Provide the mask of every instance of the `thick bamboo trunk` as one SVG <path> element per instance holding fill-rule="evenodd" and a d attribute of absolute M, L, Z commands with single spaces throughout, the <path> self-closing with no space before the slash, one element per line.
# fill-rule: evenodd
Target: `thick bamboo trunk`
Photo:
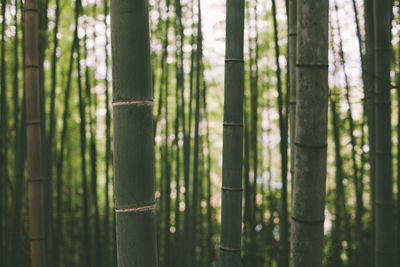
<path fill-rule="evenodd" d="M 297 68 L 296 85 L 296 124 L 295 147 L 295 169 L 291 231 L 292 235 L 290 267 L 322 267 L 323 234 L 325 199 L 326 166 L 327 130 L 328 86 L 328 26 L 329 0 L 320 1 L 304 0 L 298 0 L 297 27 L 298 32 L 297 41 L 297 53 L 296 64 Z"/>
<path fill-rule="evenodd" d="M 113 71 L 113 85 L 114 145 L 114 177 L 117 253 L 118 266 L 123 267 L 130 266 L 134 263 L 138 266 L 157 267 L 156 227 L 155 220 L 155 193 L 153 135 L 153 118 L 152 114 L 153 98 L 151 73 L 148 10 L 148 4 L 146 0 L 133 1 L 113 0 L 111 4 L 111 27 Z"/>
<path fill-rule="evenodd" d="M 243 46 L 244 40 L 244 0 L 227 0 L 226 27 L 225 74 L 225 89 L 224 112 L 223 137 L 222 203 L 220 257 L 220 266 L 224 267 L 227 266 L 232 267 L 241 266 L 241 235 L 242 213 L 242 170 L 243 148 L 243 106 L 244 84 Z"/>
<path fill-rule="evenodd" d="M 376 192 L 375 204 L 376 212 L 376 230 L 375 267 L 390 267 L 394 266 L 394 227 L 393 204 L 393 195 L 392 158 L 391 147 L 392 143 L 391 126 L 390 76 L 391 52 L 392 48 L 391 43 L 391 24 L 392 4 L 392 0 L 374 0 L 374 7 L 375 57 L 375 92 L 374 96 L 375 114 L 375 145 L 375 159 L 376 167 L 375 172 L 376 182 L 375 186 Z"/>
<path fill-rule="evenodd" d="M 40 267 L 45 266 L 45 238 L 44 215 L 44 181 L 42 175 L 41 151 L 40 116 L 39 76 L 39 49 L 38 45 L 39 35 L 39 27 L 38 4 L 37 0 L 26 0 L 24 12 L 24 31 L 25 39 L 24 43 L 25 51 L 25 69 L 24 73 L 26 83 L 25 87 L 26 93 L 26 119 L 27 141 L 27 158 L 29 182 L 28 186 L 29 194 L 29 203 L 30 221 L 29 225 L 31 258 L 31 267 Z"/>

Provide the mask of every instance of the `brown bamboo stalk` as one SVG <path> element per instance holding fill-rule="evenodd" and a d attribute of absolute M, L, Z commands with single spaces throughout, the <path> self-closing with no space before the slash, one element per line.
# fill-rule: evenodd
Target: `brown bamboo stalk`
<path fill-rule="evenodd" d="M 29 218 L 31 262 L 32 267 L 40 267 L 45 266 L 45 240 L 43 188 L 44 184 L 41 166 L 41 140 L 40 117 L 39 72 L 39 23 L 38 0 L 25 0 L 24 19 L 25 17 L 24 29 L 25 41 L 24 39 L 25 55 L 25 68 L 24 72 L 26 84 L 25 86 L 26 94 L 26 119 L 27 141 L 27 157 L 29 182 L 28 186 L 29 194 Z"/>

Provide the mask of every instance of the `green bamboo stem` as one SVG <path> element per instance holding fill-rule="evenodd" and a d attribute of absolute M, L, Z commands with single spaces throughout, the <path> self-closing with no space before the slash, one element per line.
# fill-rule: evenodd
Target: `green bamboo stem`
<path fill-rule="evenodd" d="M 152 113 L 153 101 L 150 55 L 148 4 L 146 0 L 131 1 L 115 0 L 111 2 L 111 27 L 113 74 L 114 156 L 114 183 L 116 224 L 117 258 L 118 266 L 123 267 L 135 265 L 140 266 L 157 267 L 157 253 L 155 215 L 155 193 L 153 135 L 153 117 Z"/>
<path fill-rule="evenodd" d="M 193 151 L 194 155 L 193 160 L 193 169 L 192 192 L 192 198 L 191 231 L 190 237 L 191 239 L 190 250 L 189 254 L 191 259 L 190 260 L 191 267 L 197 265 L 197 249 L 198 243 L 197 238 L 198 222 L 199 198 L 201 196 L 199 192 L 199 178 L 200 174 L 199 165 L 201 164 L 201 160 L 199 156 L 200 138 L 200 108 L 201 86 L 201 76 L 202 78 L 201 68 L 202 60 L 201 62 L 202 54 L 202 24 L 201 9 L 200 0 L 197 0 L 198 15 L 197 32 L 196 66 L 196 80 L 195 103 L 194 142 L 194 146 Z"/>
<path fill-rule="evenodd" d="M 341 204 L 344 196 L 343 183 L 343 164 L 341 154 L 341 149 L 340 132 L 339 125 L 340 119 L 336 110 L 336 101 L 331 99 L 330 103 L 331 105 L 331 114 L 334 138 L 335 148 L 335 164 L 336 168 L 335 177 L 335 219 L 333 224 L 331 237 L 332 247 L 331 257 L 329 263 L 332 264 L 328 266 L 342 266 L 342 261 L 341 256 L 343 248 L 342 243 L 343 212 Z"/>
<path fill-rule="evenodd" d="M 296 114 L 295 153 L 295 169 L 291 231 L 292 235 L 290 267 L 321 267 L 323 254 L 323 233 L 325 201 L 327 135 L 328 84 L 328 39 L 329 1 L 325 0 L 320 1 L 298 0 L 297 26 L 298 34 L 297 38 L 296 77 Z"/>
<path fill-rule="evenodd" d="M 184 26 L 182 22 L 182 6 L 180 0 L 175 1 L 175 10 L 176 16 L 175 27 L 175 31 L 179 41 L 176 45 L 176 75 L 177 79 L 176 102 L 176 115 L 175 136 L 176 154 L 176 171 L 177 195 L 175 209 L 175 219 L 176 235 L 177 251 L 179 253 L 183 237 L 181 233 L 181 215 L 179 210 L 180 202 L 180 187 L 181 165 L 179 139 L 179 128 L 181 124 L 183 138 L 183 142 L 185 142 L 186 127 L 185 126 L 185 111 L 184 90 L 185 86 L 184 81 L 184 54 L 183 47 L 185 39 L 184 32 Z M 181 256 L 176 259 L 176 263 L 179 264 L 180 263 L 179 259 L 184 257 Z M 182 153 L 183 157 L 184 150 L 183 148 Z"/>
<path fill-rule="evenodd" d="M 88 186 L 86 154 L 86 147 L 87 143 L 86 136 L 86 99 L 84 95 L 82 82 L 81 67 L 81 55 L 79 42 L 79 38 L 78 36 L 77 57 L 77 74 L 78 96 L 79 100 L 78 103 L 80 119 L 79 127 L 80 131 L 80 141 L 81 173 L 83 194 L 82 199 L 83 217 L 82 215 L 83 233 L 83 251 L 82 256 L 85 266 L 91 267 L 92 261 L 91 252 L 92 254 L 91 243 L 91 235 L 89 219 L 89 212 L 90 208 L 89 197 L 89 190 Z M 78 12 L 76 15 L 79 16 L 79 10 L 81 9 L 81 0 L 76 1 L 76 12 Z"/>
<path fill-rule="evenodd" d="M 90 164 L 91 182 L 90 180 L 91 194 L 92 201 L 94 208 L 94 253 L 93 257 L 94 261 L 94 266 L 100 267 L 103 265 L 101 249 L 102 242 L 101 241 L 99 206 L 98 196 L 97 191 L 97 173 L 98 169 L 97 164 L 97 142 L 96 127 L 97 129 L 96 115 L 95 113 L 97 109 L 97 95 L 95 94 L 93 95 L 91 91 L 92 88 L 90 71 L 88 59 L 88 45 L 87 32 L 88 24 L 86 21 L 85 28 L 84 42 L 85 44 L 84 48 L 85 68 L 85 80 L 86 98 L 88 102 L 88 109 L 90 140 L 89 144 L 90 158 Z M 93 87 L 96 87 L 96 79 L 94 79 Z M 95 31 L 94 33 L 93 40 L 95 40 L 96 36 Z M 96 5 L 94 5 L 94 10 L 96 10 Z"/>
<path fill-rule="evenodd" d="M 190 253 L 192 237 L 191 236 L 191 224 L 192 222 L 190 204 L 190 193 L 191 189 L 190 184 L 190 180 L 191 147 L 191 142 L 193 106 L 193 86 L 194 82 L 195 60 L 196 48 L 194 48 L 195 36 L 195 23 L 193 19 L 191 27 L 192 33 L 190 43 L 191 49 L 190 62 L 189 85 L 189 92 L 188 115 L 187 131 L 186 132 L 185 116 L 183 116 L 184 132 L 184 142 L 183 146 L 184 152 L 184 184 L 185 188 L 184 199 L 185 204 L 184 219 L 184 238 L 182 238 L 181 251 L 183 255 L 182 260 L 180 263 L 181 267 L 189 265 L 191 260 Z M 183 113 L 185 115 L 184 106 L 184 93 L 182 89 Z M 192 16 L 194 18 L 194 1 L 191 6 Z"/>
<path fill-rule="evenodd" d="M 222 200 L 222 204 L 220 256 L 220 266 L 223 267 L 227 266 L 232 267 L 241 266 L 241 235 L 242 213 L 242 171 L 243 149 L 243 106 L 244 84 L 243 46 L 244 40 L 244 0 L 227 0 L 226 27 L 225 91 L 224 110 L 223 141 Z"/>
<path fill-rule="evenodd" d="M 352 107 L 350 100 L 350 92 L 351 90 L 347 73 L 346 68 L 346 62 L 344 54 L 343 45 L 342 31 L 339 18 L 337 1 L 335 0 L 334 2 L 336 17 L 336 25 L 338 33 L 337 34 L 339 38 L 339 45 L 338 58 L 340 63 L 342 67 L 344 78 L 345 87 L 346 91 L 345 96 L 346 101 L 349 107 L 348 112 L 349 129 L 350 143 L 352 148 L 351 153 L 352 162 L 353 170 L 353 178 L 356 200 L 356 238 L 355 257 L 349 259 L 349 261 L 352 266 L 356 266 L 360 261 L 360 248 L 362 240 L 363 235 L 362 234 L 362 192 L 360 192 L 360 187 L 358 166 L 356 156 L 356 139 L 354 134 L 355 128 L 355 123 L 354 123 Z"/>
<path fill-rule="evenodd" d="M 18 1 L 15 2 L 15 10 L 14 19 L 16 32 L 14 39 L 14 68 L 13 87 L 14 113 L 15 141 L 15 167 L 14 171 L 15 183 L 15 191 L 13 195 L 13 206 L 14 212 L 12 216 L 10 248 L 11 254 L 7 263 L 11 266 L 19 266 L 19 259 L 18 254 L 20 250 L 20 246 L 21 226 L 22 222 L 21 218 L 22 212 L 22 204 L 25 186 L 24 181 L 25 153 L 25 146 L 26 138 L 24 133 L 26 132 L 25 127 L 25 98 L 24 96 L 21 103 L 19 95 L 20 90 L 19 71 L 20 62 L 19 51 L 19 29 L 18 16 L 20 13 L 20 6 L 18 6 Z M 18 116 L 21 112 L 21 117 Z"/>
<path fill-rule="evenodd" d="M 297 0 L 289 0 L 289 19 L 288 17 L 289 25 L 289 37 L 288 35 L 289 49 L 288 53 L 289 55 L 289 105 L 290 105 L 289 110 L 290 132 L 290 165 L 291 193 L 293 192 L 294 174 L 294 161 L 295 157 L 294 153 L 295 151 L 294 147 L 295 131 L 296 104 L 296 53 L 297 31 Z"/>
<path fill-rule="evenodd" d="M 253 30 L 256 32 L 254 37 L 249 36 L 249 51 L 250 57 L 249 62 L 249 76 L 250 98 L 250 144 L 250 157 L 249 159 L 251 164 L 253 175 L 252 179 L 250 181 L 251 190 L 250 197 L 250 209 L 249 234 L 249 264 L 257 264 L 256 243 L 256 231 L 257 219 L 256 215 L 257 205 L 256 197 L 257 193 L 258 157 L 258 142 L 257 138 L 258 134 L 258 100 L 259 96 L 258 81 L 258 56 L 259 52 L 258 39 L 257 4 L 257 0 L 253 2 L 253 6 L 250 6 L 250 0 L 247 5 L 248 11 L 248 23 L 251 24 L 252 19 L 254 22 Z"/>
<path fill-rule="evenodd" d="M 60 0 L 56 0 L 55 21 L 55 26 L 53 32 L 53 52 L 51 62 L 51 83 L 50 104 L 49 127 L 49 132 L 47 140 L 46 148 L 46 152 L 48 156 L 46 168 L 46 174 L 48 181 L 52 180 L 53 174 L 53 162 L 55 158 L 55 151 L 54 138 L 56 131 L 56 123 L 55 104 L 55 100 L 57 80 L 57 58 L 58 40 L 57 36 L 59 27 L 60 9 Z M 53 262 L 55 266 L 59 266 L 60 245 L 61 241 L 60 232 L 55 233 L 54 251 Z"/>
<path fill-rule="evenodd" d="M 276 72 L 277 82 L 278 100 L 277 98 L 278 106 L 280 137 L 281 168 L 282 184 L 280 219 L 279 223 L 280 227 L 280 247 L 281 251 L 280 264 L 281 267 L 289 267 L 289 251 L 290 251 L 288 227 L 289 227 L 288 222 L 287 195 L 287 163 L 288 159 L 287 150 L 288 145 L 287 142 L 287 133 L 288 135 L 286 119 L 287 115 L 284 113 L 283 108 L 284 108 L 281 75 L 281 69 L 279 61 L 280 53 L 278 34 L 277 7 L 276 1 L 272 0 L 272 7 L 274 31 L 275 51 L 275 61 L 277 69 Z"/>
<path fill-rule="evenodd" d="M 213 209 L 211 201 L 212 193 L 211 189 L 212 185 L 211 176 L 211 149 L 210 138 L 209 119 L 207 105 L 207 88 L 205 80 L 203 78 L 203 110 L 206 123 L 206 136 L 205 134 L 207 153 L 207 166 L 205 174 L 206 176 L 206 184 L 207 190 L 206 194 L 207 211 L 206 209 L 207 219 L 207 245 L 209 252 L 209 262 L 212 262 L 214 260 L 215 254 L 214 246 L 212 240 L 214 234 L 212 217 Z M 204 64 L 202 64 L 203 74 L 204 72 Z"/>
<path fill-rule="evenodd" d="M 78 16 L 75 16 L 75 22 L 74 37 L 70 53 L 68 66 L 67 79 L 64 98 L 64 108 L 62 117 L 63 119 L 63 123 L 61 132 L 60 137 L 60 148 L 58 152 L 56 171 L 57 174 L 56 179 L 57 196 L 56 203 L 56 225 L 55 229 L 56 239 L 57 240 L 55 248 L 54 263 L 57 267 L 60 261 L 59 251 L 59 247 L 62 246 L 62 227 L 63 223 L 62 200 L 62 191 L 63 183 L 62 185 L 64 154 L 67 141 L 68 126 L 69 106 L 69 101 L 71 93 L 72 74 L 73 70 L 74 58 L 74 53 L 77 48 L 78 42 Z"/>
<path fill-rule="evenodd" d="M 0 100 L 0 167 L 0 210 L 2 210 L 0 217 L 0 228 L 5 230 L 0 233 L 0 264 L 6 265 L 7 261 L 7 243 L 6 239 L 7 225 L 7 216 L 6 212 L 8 204 L 7 190 L 8 172 L 8 142 L 7 138 L 8 134 L 8 114 L 7 87 L 6 78 L 7 80 L 6 69 L 7 67 L 5 50 L 6 46 L 6 37 L 5 33 L 6 27 L 6 20 L 3 19 L 1 25 L 1 61 L 0 84 L 1 97 Z M 1 0 L 1 15 L 4 19 L 7 14 L 6 10 L 7 6 L 6 0 Z"/>
<path fill-rule="evenodd" d="M 29 202 L 30 222 L 29 226 L 31 258 L 31 267 L 40 267 L 45 266 L 45 243 L 44 198 L 44 182 L 42 174 L 41 152 L 40 115 L 39 73 L 39 26 L 38 1 L 34 0 L 26 0 L 24 11 L 24 32 L 25 38 L 24 43 L 25 51 L 24 70 L 26 85 L 25 84 L 26 96 L 26 119 L 27 141 L 27 161 L 29 181 L 28 185 L 29 197 Z"/>
<path fill-rule="evenodd" d="M 105 266 L 109 266 L 110 262 L 110 204 L 109 195 L 110 173 L 110 163 L 112 158 L 111 151 L 111 118 L 110 105 L 109 82 L 109 62 L 108 45 L 109 43 L 108 38 L 105 38 L 105 44 L 104 48 L 105 58 L 105 76 L 104 80 L 105 90 L 105 102 L 106 114 L 105 119 L 106 127 L 105 162 L 105 192 L 104 190 L 105 198 L 105 204 L 104 211 L 105 215 L 104 224 L 105 238 L 104 242 L 106 247 L 104 258 L 105 262 Z M 104 18 L 103 22 L 105 27 L 105 36 L 107 36 L 108 26 L 107 19 L 108 11 L 108 0 L 104 0 L 103 4 L 104 6 Z"/>
<path fill-rule="evenodd" d="M 371 226 L 370 239 L 371 241 L 370 246 L 374 251 L 375 247 L 375 203 L 374 205 L 375 197 L 375 132 L 374 103 L 373 98 L 367 96 L 374 95 L 374 80 L 373 76 L 374 70 L 374 29 L 373 6 L 373 0 L 364 0 L 364 9 L 365 31 L 365 54 L 364 58 L 365 86 L 365 109 L 367 118 L 368 130 L 369 159 L 370 167 L 370 181 L 371 203 L 370 201 L 371 209 Z M 372 262 L 374 262 L 374 257 L 375 253 L 370 253 L 370 257 L 367 258 Z"/>
<path fill-rule="evenodd" d="M 343 185 L 339 183 L 340 184 L 336 184 L 336 188 L 337 194 L 342 195 L 338 199 L 339 203 L 336 204 L 342 209 L 344 224 L 344 236 L 346 243 L 347 241 L 346 251 L 348 262 L 353 260 L 353 244 L 351 224 L 351 220 L 350 215 L 347 211 L 346 203 L 347 203 Z M 333 28 L 330 20 L 329 27 L 330 25 L 330 46 L 332 50 L 334 57 L 333 63 L 334 67 L 334 73 L 337 73 L 338 71 L 337 61 L 338 53 L 335 48 L 334 43 Z M 336 160 L 336 175 L 343 176 L 343 171 L 340 171 L 339 168 L 342 168 L 343 163 Z M 334 96 L 340 93 L 334 90 Z M 340 155 L 336 155 L 337 153 L 335 150 L 335 157 Z M 341 118 L 337 114 L 338 120 Z M 340 141 L 339 139 L 339 144 L 341 144 Z M 340 129 L 338 134 L 340 134 Z M 336 150 L 336 143 L 335 148 Z M 335 108 L 336 110 L 336 105 Z M 336 177 L 339 178 L 341 177 Z M 338 265 L 333 265 L 336 266 Z"/>
<path fill-rule="evenodd" d="M 391 147 L 392 143 L 391 124 L 391 110 L 390 89 L 390 74 L 392 50 L 391 39 L 391 28 L 392 0 L 374 0 L 374 6 L 375 58 L 375 89 L 374 93 L 375 119 L 375 172 L 376 182 L 375 186 L 376 194 L 375 202 L 376 216 L 376 228 L 375 267 L 394 267 L 394 239 L 393 192 L 392 156 Z"/>

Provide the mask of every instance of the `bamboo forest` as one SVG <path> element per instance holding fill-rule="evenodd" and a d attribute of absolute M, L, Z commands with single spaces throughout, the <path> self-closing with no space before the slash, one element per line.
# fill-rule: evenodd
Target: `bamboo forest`
<path fill-rule="evenodd" d="M 0 0 L 0 267 L 359 267 L 400 267 L 400 0 Z"/>

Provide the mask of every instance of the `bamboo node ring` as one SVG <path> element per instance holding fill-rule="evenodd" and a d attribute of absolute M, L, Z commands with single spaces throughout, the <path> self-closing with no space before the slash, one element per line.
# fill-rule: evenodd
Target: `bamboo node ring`
<path fill-rule="evenodd" d="M 240 252 L 241 250 L 241 248 L 229 248 L 221 246 L 220 245 L 220 250 L 222 250 L 228 252 Z"/>
<path fill-rule="evenodd" d="M 225 58 L 225 62 L 235 62 L 244 63 L 244 60 L 240 58 Z"/>
<path fill-rule="evenodd" d="M 385 202 L 375 201 L 375 204 L 381 206 L 390 206 L 388 207 L 393 206 L 393 203 L 391 202 Z"/>
<path fill-rule="evenodd" d="M 33 235 L 28 238 L 32 241 L 39 241 L 44 240 L 44 236 L 33 236 Z"/>
<path fill-rule="evenodd" d="M 150 211 L 154 211 L 156 207 L 156 204 L 154 203 L 150 204 L 141 206 L 134 207 L 122 208 L 115 208 L 115 212 L 118 213 L 136 212 L 143 212 Z"/>
<path fill-rule="evenodd" d="M 40 124 L 40 120 L 26 120 L 26 124 L 29 125 L 35 125 Z"/>
<path fill-rule="evenodd" d="M 382 155 L 392 155 L 392 152 L 390 151 L 381 151 L 375 150 L 375 154 Z"/>
<path fill-rule="evenodd" d="M 296 142 L 294 142 L 295 145 L 302 148 L 311 149 L 325 149 L 327 148 L 327 144 L 319 145 L 315 145 L 303 144 Z"/>
<path fill-rule="evenodd" d="M 36 177 L 32 178 L 30 178 L 29 177 L 28 182 L 40 182 L 45 181 L 45 178 L 41 177 Z"/>
<path fill-rule="evenodd" d="M 325 217 L 321 218 L 323 219 L 315 220 L 307 220 L 299 219 L 292 215 L 291 217 L 293 221 L 304 224 L 323 224 L 325 220 Z"/>
<path fill-rule="evenodd" d="M 28 8 L 23 10 L 25 11 L 23 12 L 38 12 L 38 9 L 36 8 Z"/>
<path fill-rule="evenodd" d="M 230 127 L 243 127 L 243 123 L 229 122 L 225 122 L 224 121 L 223 126 Z"/>
<path fill-rule="evenodd" d="M 375 249 L 375 252 L 381 254 L 392 254 L 393 252 L 393 250 L 384 251 L 377 249 Z"/>
<path fill-rule="evenodd" d="M 306 64 L 296 63 L 296 67 L 307 68 L 328 68 L 329 66 L 329 64 Z"/>
<path fill-rule="evenodd" d="M 222 186 L 221 190 L 222 189 L 224 191 L 241 192 L 243 191 L 242 188 L 233 188 Z"/>
<path fill-rule="evenodd" d="M 148 106 L 152 106 L 153 104 L 153 100 L 147 99 L 144 99 L 140 100 L 121 100 L 113 101 L 112 104 L 113 106 L 117 106 L 134 105 L 139 106 L 143 105 Z"/>

